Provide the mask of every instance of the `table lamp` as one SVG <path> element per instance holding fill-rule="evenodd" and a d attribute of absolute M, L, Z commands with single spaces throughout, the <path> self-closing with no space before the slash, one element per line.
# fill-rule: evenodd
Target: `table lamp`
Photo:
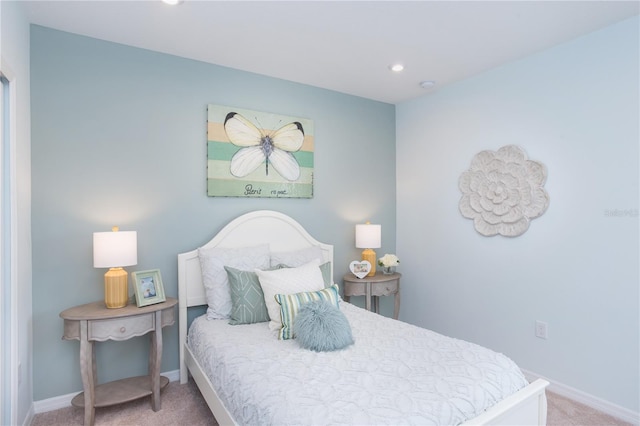
<path fill-rule="evenodd" d="M 362 256 L 362 260 L 367 260 L 371 265 L 371 270 L 367 276 L 373 276 L 376 272 L 376 252 L 372 249 L 381 247 L 381 225 L 377 224 L 370 224 L 370 222 L 366 222 L 366 224 L 357 224 L 355 234 L 357 248 L 363 248 Z"/>
<path fill-rule="evenodd" d="M 121 308 L 127 305 L 128 301 L 128 288 L 127 273 L 122 267 L 137 265 L 137 232 L 133 231 L 119 232 L 118 227 L 113 227 L 111 232 L 97 232 L 93 234 L 93 255 L 95 268 L 110 268 L 105 274 L 104 278 L 105 288 L 105 304 L 107 308 Z"/>

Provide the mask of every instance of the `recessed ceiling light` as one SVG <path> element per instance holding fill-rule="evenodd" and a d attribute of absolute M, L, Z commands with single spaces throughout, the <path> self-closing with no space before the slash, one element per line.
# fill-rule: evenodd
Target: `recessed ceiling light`
<path fill-rule="evenodd" d="M 426 80 L 420 82 L 420 86 L 424 89 L 428 89 L 433 87 L 434 85 L 435 87 L 436 82 L 432 80 Z"/>
<path fill-rule="evenodd" d="M 398 64 L 393 64 L 389 66 L 389 69 L 395 72 L 400 72 L 404 70 L 404 65 L 397 63 Z"/>
<path fill-rule="evenodd" d="M 177 5 L 182 3 L 184 1 L 182 0 L 162 0 L 163 3 L 170 5 Z"/>

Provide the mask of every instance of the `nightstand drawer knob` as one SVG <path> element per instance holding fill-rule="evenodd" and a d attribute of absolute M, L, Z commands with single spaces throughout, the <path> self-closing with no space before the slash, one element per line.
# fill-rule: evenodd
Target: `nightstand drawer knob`
<path fill-rule="evenodd" d="M 122 326 L 120 329 L 121 334 L 122 333 L 125 333 L 126 331 L 126 327 Z"/>

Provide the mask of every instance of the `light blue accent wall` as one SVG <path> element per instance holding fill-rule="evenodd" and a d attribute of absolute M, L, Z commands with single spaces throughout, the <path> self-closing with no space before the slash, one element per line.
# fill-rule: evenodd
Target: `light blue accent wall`
<path fill-rule="evenodd" d="M 177 254 L 201 246 L 235 216 L 257 209 L 273 209 L 293 216 L 318 240 L 335 244 L 335 280 L 340 283 L 350 261 L 359 257 L 359 250 L 354 247 L 354 224 L 369 220 L 383 225 L 383 251 L 395 251 L 395 106 L 317 88 L 44 28 L 31 26 L 33 230 L 33 291 L 34 397 L 36 401 L 81 390 L 78 342 L 61 341 L 62 321 L 58 315 L 64 308 L 103 299 L 103 269 L 92 268 L 92 232 L 109 230 L 113 225 L 138 232 L 138 265 L 128 271 L 160 268 L 167 296 L 177 297 Z M 275 199 L 215 198 L 206 196 L 206 104 L 220 104 L 313 119 L 315 131 L 314 199 Z M 106 342 L 97 345 L 98 381 L 102 382 L 146 372 L 148 343 L 143 337 L 124 342 Z M 178 369 L 178 325 L 165 329 L 162 372 Z M 387 303 L 385 313 L 391 316 L 392 306 Z"/>
<path fill-rule="evenodd" d="M 636 17 L 448 87 L 429 96 L 397 105 L 397 245 L 403 273 L 403 304 L 401 319 L 505 353 L 523 368 L 636 412 L 639 408 L 639 204 L 639 21 Z M 460 215 L 458 180 L 478 151 L 498 149 L 511 143 L 521 146 L 533 160 L 541 161 L 548 169 L 547 189 L 551 202 L 546 213 L 532 222 L 528 231 L 518 238 L 483 237 L 474 230 L 473 223 Z M 535 320 L 548 322 L 549 337 L 545 341 L 534 336 Z"/>

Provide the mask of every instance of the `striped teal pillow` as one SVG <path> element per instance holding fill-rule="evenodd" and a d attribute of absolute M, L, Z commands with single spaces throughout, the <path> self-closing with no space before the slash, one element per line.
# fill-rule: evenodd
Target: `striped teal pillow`
<path fill-rule="evenodd" d="M 293 331 L 293 326 L 295 318 L 300 307 L 309 302 L 319 300 L 327 301 L 338 308 L 339 295 L 338 284 L 333 284 L 332 286 L 319 291 L 309 292 L 304 292 L 292 294 L 275 294 L 275 300 L 280 306 L 281 317 L 283 326 L 279 331 L 278 337 L 282 340 L 292 339 L 295 337 Z"/>

